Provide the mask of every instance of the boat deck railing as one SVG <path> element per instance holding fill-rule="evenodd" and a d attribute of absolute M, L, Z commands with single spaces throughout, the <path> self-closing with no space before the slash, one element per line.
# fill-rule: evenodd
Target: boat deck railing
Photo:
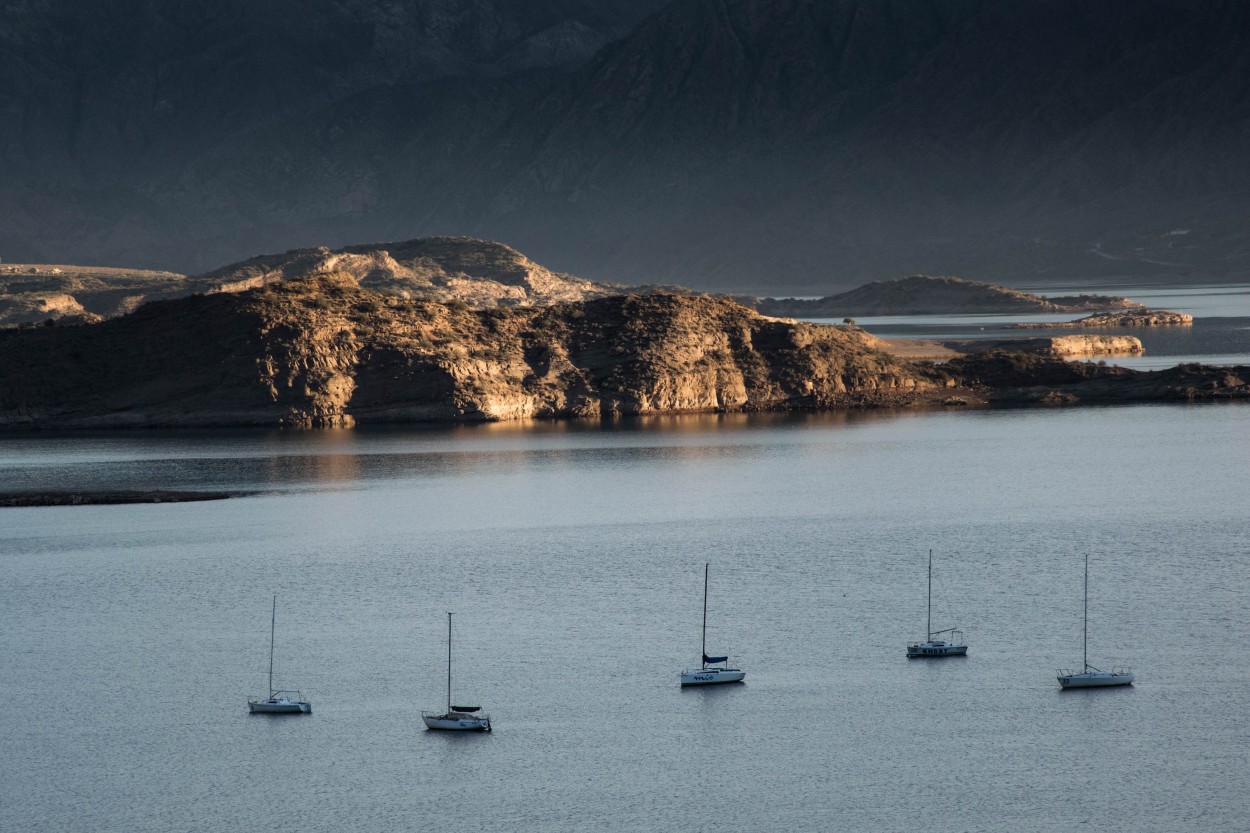
<path fill-rule="evenodd" d="M 1128 667 L 1118 666 L 1114 666 L 1109 672 L 1105 672 L 1091 665 L 1086 667 L 1080 671 L 1064 669 L 1058 669 L 1056 674 L 1060 677 L 1074 677 L 1091 673 L 1107 673 L 1114 676 L 1126 676 L 1132 674 L 1132 669 Z"/>
<path fill-rule="evenodd" d="M 427 717 L 437 719 L 447 719 L 452 720 L 469 719 L 480 720 L 490 722 L 490 717 L 489 713 L 480 711 L 469 713 L 471 712 L 451 711 L 453 712 L 425 711 L 420 712 L 423 718 Z"/>

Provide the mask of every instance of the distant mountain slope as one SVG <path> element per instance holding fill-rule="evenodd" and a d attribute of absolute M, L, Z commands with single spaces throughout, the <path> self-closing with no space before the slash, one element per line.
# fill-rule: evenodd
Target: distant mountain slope
<path fill-rule="evenodd" d="M 554 252 L 574 246 L 572 270 L 617 276 L 644 263 L 661 278 L 672 273 L 746 289 L 748 273 L 787 286 L 811 286 L 821 274 L 844 285 L 885 274 L 940 271 L 974 275 L 1224 273 L 1244 268 L 1250 244 L 1242 217 L 1250 203 L 1250 167 L 1239 163 L 1250 122 L 1250 5 L 1234 3 L 1024 1 L 1015 3 L 773 0 L 684 0 L 645 22 L 630 38 L 602 54 L 575 90 L 550 97 L 539 110 L 547 127 L 531 134 L 527 158 L 515 153 L 491 172 L 506 183 L 491 220 L 506 239 L 523 240 L 534 255 L 564 265 Z M 502 147 L 525 147 L 510 135 Z"/>
<path fill-rule="evenodd" d="M 265 0 L 181 0 L 167 3 L 142 0 L 12 0 L 0 6 L 0 196 L 9 210 L 0 215 L 0 256 L 8 260 L 158 264 L 191 272 L 256 251 L 288 248 L 301 240 L 290 235 L 326 211 L 314 203 L 298 206 L 284 231 L 255 235 L 240 249 L 239 230 L 256 224 L 274 199 L 267 176 L 234 191 L 231 171 L 216 169 L 207 192 L 184 173 L 216 158 L 267 125 L 298 124 L 310 114 L 376 91 L 411 90 L 441 78 L 457 78 L 468 84 L 512 74 L 580 66 L 609 40 L 617 38 L 666 0 Z M 251 148 L 265 165 L 284 145 Z M 336 136 L 354 129 L 352 124 L 328 124 Z M 224 204 L 232 210 L 215 217 L 211 208 Z M 350 168 L 369 167 L 378 160 L 361 160 Z M 352 208 L 341 204 L 328 210 L 333 215 Z"/>
<path fill-rule="evenodd" d="M 484 0 L 430 0 L 403 11 L 378 0 L 319 0 L 302 16 L 278 3 L 183 12 L 133 0 L 135 38 L 114 5 L 29 0 L 5 6 L 0 68 L 20 82 L 0 90 L 0 155 L 10 176 L 0 185 L 0 257 L 54 260 L 94 258 L 194 271 L 256 251 L 433 234 L 464 234 L 507 241 L 560 271 L 630 282 L 664 281 L 764 294 L 847 287 L 887 275 L 938 272 L 1034 282 L 1040 277 L 1220 278 L 1250 269 L 1250 167 L 1244 164 L 1245 137 L 1250 134 L 1250 4 L 1228 0 L 1019 0 L 1009 3 L 966 0 L 675 0 L 664 7 L 551 0 L 529 6 Z"/>
<path fill-rule="evenodd" d="M 1141 309 L 1143 305 L 1128 298 L 1096 295 L 1066 296 L 1048 298 L 1003 287 L 950 276 L 917 275 L 894 280 L 872 282 L 846 292 L 815 299 L 773 298 L 755 299 L 747 303 L 765 314 L 814 318 L 853 316 L 898 315 L 1070 312 Z"/>

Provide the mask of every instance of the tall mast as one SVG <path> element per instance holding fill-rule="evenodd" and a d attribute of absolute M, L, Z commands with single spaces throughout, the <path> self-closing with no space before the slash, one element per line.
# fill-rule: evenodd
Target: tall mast
<path fill-rule="evenodd" d="M 447 687 L 447 701 L 448 705 L 447 710 L 449 714 L 452 710 L 451 701 L 451 686 L 452 664 L 452 628 L 451 621 L 452 613 L 448 611 L 448 664 Z"/>
<path fill-rule="evenodd" d="M 1088 552 L 1085 556 L 1084 581 L 1084 601 L 1083 624 L 1083 660 L 1084 670 L 1088 672 L 1087 645 L 1088 623 Z"/>
<path fill-rule="evenodd" d="M 927 608 L 926 631 L 926 639 L 931 639 L 932 634 L 931 627 L 931 599 L 932 577 L 932 551 L 930 548 L 928 563 L 928 585 Z"/>
<path fill-rule="evenodd" d="M 272 678 L 273 674 L 274 639 L 276 626 L 276 593 L 273 598 L 273 602 L 271 616 L 271 645 L 269 661 L 269 696 L 272 700 L 273 694 Z"/>
<path fill-rule="evenodd" d="M 704 669 L 706 667 L 706 633 L 707 611 L 708 581 L 708 574 L 709 564 L 705 562 L 705 586 L 703 602 L 703 614 L 702 637 L 701 658 Z"/>

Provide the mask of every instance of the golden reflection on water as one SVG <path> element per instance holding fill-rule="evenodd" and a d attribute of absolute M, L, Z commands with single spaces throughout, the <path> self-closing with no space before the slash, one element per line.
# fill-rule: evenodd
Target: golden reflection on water
<path fill-rule="evenodd" d="M 268 432 L 262 440 L 257 458 L 261 462 L 262 480 L 273 483 L 285 483 L 295 481 L 330 483 L 356 482 L 361 479 L 363 463 L 359 450 L 359 438 L 349 429 L 334 428 L 301 432 Z M 290 454 L 292 441 L 297 442 L 300 453 Z"/>
<path fill-rule="evenodd" d="M 485 470 L 520 472 L 556 467 L 614 462 L 626 458 L 650 457 L 668 464 L 694 465 L 709 459 L 753 456 L 761 452 L 750 439 L 755 430 L 849 428 L 922 415 L 923 411 L 874 409 L 813 413 L 750 413 L 635 416 L 598 419 L 524 421 L 426 425 L 375 425 L 346 428 L 267 432 L 248 458 L 235 461 L 241 472 L 255 467 L 258 481 L 274 484 L 321 483 L 348 484 L 386 477 L 440 477 L 462 475 Z"/>
<path fill-rule="evenodd" d="M 595 419 L 529 420 L 449 425 L 446 429 L 450 435 L 467 437 L 545 435 L 549 436 L 590 434 L 608 431 L 639 432 L 662 432 L 672 434 L 696 434 L 714 431 L 786 426 L 805 427 L 829 427 L 848 426 L 922 415 L 925 411 L 908 408 L 875 408 L 816 412 L 713 413 L 623 416 Z M 363 430 L 376 430 L 375 425 Z"/>
<path fill-rule="evenodd" d="M 753 457 L 764 444 L 804 448 L 803 430 L 835 429 L 833 435 L 899 419 L 922 417 L 927 411 L 899 409 L 815 413 L 699 414 L 459 424 L 364 425 L 353 428 L 294 430 L 212 430 L 145 433 L 140 444 L 131 436 L 85 434 L 66 437 L 53 452 L 29 438 L 18 438 L 7 445 L 8 458 L 0 467 L 0 476 L 18 488 L 116 488 L 143 489 L 167 488 L 260 489 L 330 484 L 340 488 L 386 478 L 419 478 L 530 471 L 555 468 L 612 466 L 626 460 L 680 462 Z"/>

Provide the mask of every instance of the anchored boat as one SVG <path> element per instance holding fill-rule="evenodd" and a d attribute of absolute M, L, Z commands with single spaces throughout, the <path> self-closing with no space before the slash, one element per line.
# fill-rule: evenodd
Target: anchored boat
<path fill-rule="evenodd" d="M 422 718 L 428 729 L 460 731 L 492 731 L 490 716 L 481 710 L 481 706 L 453 706 L 451 690 L 452 670 L 452 613 L 448 612 L 447 709 L 444 713 L 422 711 Z"/>
<path fill-rule="evenodd" d="M 926 630 L 927 641 L 908 644 L 907 649 L 907 658 L 938 658 L 950 656 L 962 656 L 967 654 L 967 645 L 963 643 L 961 631 L 954 627 L 933 631 L 931 627 L 932 587 L 932 550 L 930 550 L 928 564 L 928 592 Z M 934 638 L 950 634 L 949 640 Z"/>
<path fill-rule="evenodd" d="M 271 643 L 269 663 L 268 686 L 269 695 L 266 699 L 251 698 L 248 703 L 250 713 L 279 714 L 308 714 L 312 712 L 311 703 L 303 699 L 299 691 L 274 690 L 273 685 L 273 664 L 276 623 L 276 594 L 274 595 L 271 616 Z"/>
<path fill-rule="evenodd" d="M 706 651 L 707 610 L 709 565 L 705 562 L 705 584 L 703 602 L 702 647 L 701 651 L 702 661 L 702 668 L 683 671 L 680 676 L 680 686 L 710 685 L 745 681 L 745 673 L 741 669 L 728 667 L 728 656 L 709 656 Z"/>
<path fill-rule="evenodd" d="M 1088 553 L 1085 557 L 1084 584 L 1083 658 L 1083 670 L 1079 672 L 1059 670 L 1057 679 L 1062 689 L 1130 685 L 1135 680 L 1131 670 L 1118 668 L 1108 671 L 1103 671 L 1094 667 L 1089 664 L 1087 647 L 1088 641 Z"/>

